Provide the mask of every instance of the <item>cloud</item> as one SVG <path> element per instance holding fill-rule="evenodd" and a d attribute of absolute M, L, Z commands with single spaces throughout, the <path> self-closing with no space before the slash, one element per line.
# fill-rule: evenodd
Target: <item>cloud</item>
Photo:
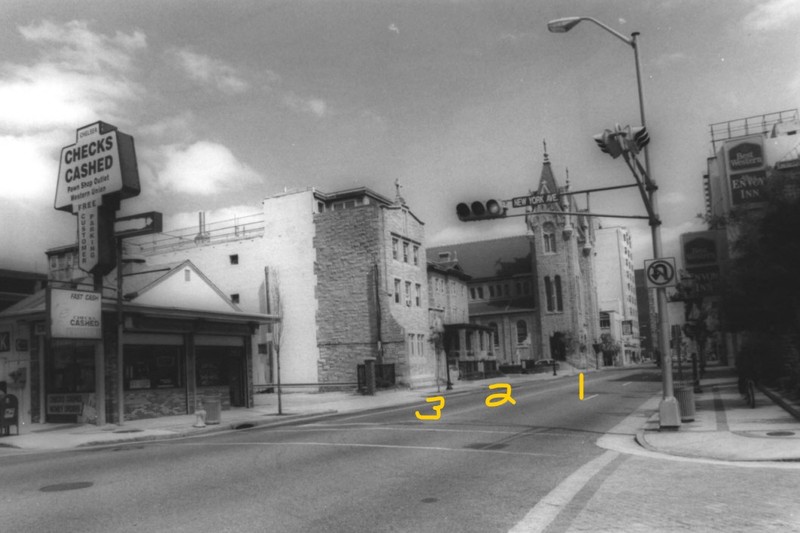
<path fill-rule="evenodd" d="M 26 200 L 43 196 L 49 193 L 56 194 L 54 189 L 58 168 L 58 162 L 52 155 L 51 146 L 55 143 L 51 136 L 36 134 L 38 135 L 6 136 L 0 136 L 0 161 L 2 161 L 3 185 L 0 189 L 0 197 L 11 199 L 21 199 Z"/>
<path fill-rule="evenodd" d="M 168 146 L 163 149 L 164 165 L 158 173 L 158 180 L 160 185 L 175 192 L 199 195 L 215 195 L 226 188 L 237 188 L 248 185 L 259 179 L 258 174 L 248 166 L 238 161 L 231 151 L 225 146 L 208 141 L 200 141 L 184 147 Z"/>
<path fill-rule="evenodd" d="M 193 80 L 214 88 L 226 94 L 238 94 L 246 92 L 250 87 L 249 83 L 243 78 L 235 68 L 219 60 L 184 49 L 185 50 L 174 50 L 171 54 L 178 66 Z"/>
<path fill-rule="evenodd" d="M 322 118 L 329 114 L 328 104 L 323 100 L 316 98 L 304 98 L 288 91 L 283 97 L 282 102 L 290 109 L 315 116 L 318 118 Z"/>
<path fill-rule="evenodd" d="M 74 21 L 60 25 L 46 21 L 18 28 L 24 40 L 36 49 L 39 55 L 33 64 L 4 63 L 0 68 L 0 127 L 15 134 L 88 124 L 101 117 L 110 122 L 123 115 L 123 104 L 137 100 L 143 91 L 129 76 L 137 53 L 146 48 L 146 38 L 140 31 L 127 34 L 118 32 L 111 36 L 92 32 L 86 22 Z"/>
<path fill-rule="evenodd" d="M 752 10 L 744 17 L 743 22 L 745 29 L 752 31 L 775 30 L 794 25 L 800 20 L 800 3 L 795 0 L 759 0 Z"/>
<path fill-rule="evenodd" d="M 674 53 L 662 54 L 654 58 L 653 65 L 658 68 L 667 68 L 675 66 L 677 64 L 684 62 L 688 59 L 687 55 L 681 52 Z"/>

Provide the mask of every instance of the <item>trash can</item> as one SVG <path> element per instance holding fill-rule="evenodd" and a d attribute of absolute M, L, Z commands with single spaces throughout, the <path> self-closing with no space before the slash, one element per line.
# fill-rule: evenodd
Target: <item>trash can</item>
<path fill-rule="evenodd" d="M 203 407 L 206 413 L 205 423 L 209 425 L 212 424 L 219 424 L 221 419 L 221 402 L 219 398 L 203 398 Z"/>
<path fill-rule="evenodd" d="M 689 422 L 694 421 L 695 415 L 695 407 L 694 392 L 691 387 L 677 387 L 674 392 L 678 403 L 682 422 Z"/>

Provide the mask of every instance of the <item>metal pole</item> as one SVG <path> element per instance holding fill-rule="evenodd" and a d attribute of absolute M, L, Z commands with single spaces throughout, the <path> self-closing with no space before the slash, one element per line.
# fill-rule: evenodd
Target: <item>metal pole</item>
<path fill-rule="evenodd" d="M 118 237 L 117 242 L 117 296 L 116 301 L 117 323 L 117 392 L 118 405 L 117 412 L 117 424 L 122 426 L 124 419 L 124 370 L 123 347 L 123 304 L 122 239 Z"/>
<path fill-rule="evenodd" d="M 676 428 L 680 427 L 680 417 L 678 405 L 673 393 L 673 386 L 671 362 L 671 355 L 667 346 L 667 340 L 669 333 L 669 326 L 667 310 L 666 287 L 660 287 L 656 289 L 659 329 L 661 333 L 659 337 L 659 349 L 662 355 L 662 400 L 659 406 L 659 423 L 661 429 Z M 647 186 L 653 217 L 650 221 L 653 245 L 654 258 L 659 259 L 663 254 L 657 198 L 657 188 L 651 172 L 648 147 L 644 146 L 644 152 Z M 645 115 L 638 41 L 639 31 L 631 34 L 631 45 L 634 51 L 641 124 L 646 128 L 646 120 Z"/>

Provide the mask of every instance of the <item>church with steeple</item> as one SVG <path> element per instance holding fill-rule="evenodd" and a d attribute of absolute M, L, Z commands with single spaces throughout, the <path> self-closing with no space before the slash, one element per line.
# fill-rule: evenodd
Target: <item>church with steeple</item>
<path fill-rule="evenodd" d="M 484 358 L 483 369 L 519 365 L 524 368 L 543 358 L 568 362 L 577 368 L 594 367 L 595 359 L 592 344 L 598 342 L 600 336 L 598 300 L 594 264 L 595 223 L 587 208 L 581 208 L 570 191 L 568 173 L 562 186 L 556 177 L 545 144 L 542 166 L 537 185 L 530 193 L 542 195 L 557 194 L 557 201 L 528 207 L 524 225 L 516 236 L 428 248 L 428 259 L 433 262 L 446 259 L 457 264 L 468 277 L 470 322 L 490 328 L 493 332 L 493 351 L 467 350 L 465 355 L 468 359 L 470 351 Z M 460 360 L 464 351 L 458 350 Z"/>

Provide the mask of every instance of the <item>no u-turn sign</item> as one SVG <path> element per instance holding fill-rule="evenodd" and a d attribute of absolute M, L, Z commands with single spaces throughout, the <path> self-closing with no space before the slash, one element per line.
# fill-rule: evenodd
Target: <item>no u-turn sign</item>
<path fill-rule="evenodd" d="M 675 262 L 675 258 L 663 258 L 659 259 L 645 260 L 644 265 L 647 289 L 656 289 L 666 287 L 673 287 L 677 285 L 677 280 Z"/>

